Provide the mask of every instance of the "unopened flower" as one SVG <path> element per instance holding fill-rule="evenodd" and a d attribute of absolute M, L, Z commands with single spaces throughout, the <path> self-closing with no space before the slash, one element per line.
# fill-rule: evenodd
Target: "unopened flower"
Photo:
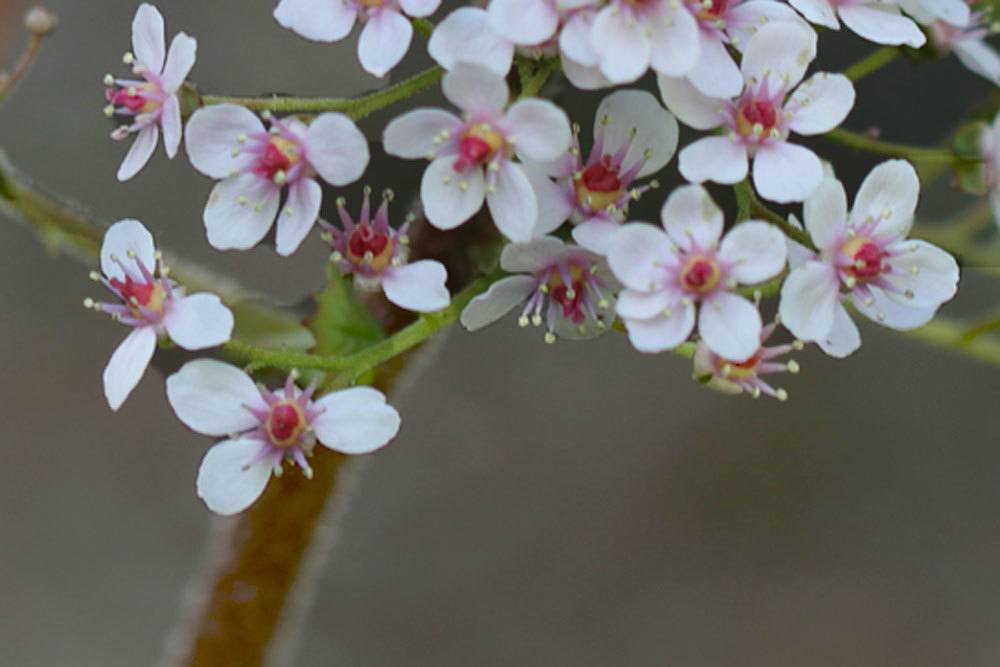
<path fill-rule="evenodd" d="M 673 156 L 678 142 L 677 122 L 652 94 L 638 90 L 619 90 L 605 97 L 597 109 L 594 127 L 594 142 L 586 159 L 579 144 L 578 127 L 574 128 L 573 142 L 567 154 L 541 168 L 528 171 L 538 196 L 543 202 L 536 234 L 548 234 L 570 218 L 576 225 L 572 234 L 578 244 L 600 254 L 606 254 L 611 237 L 627 213 L 628 204 L 654 185 L 632 186 L 636 180 L 660 171 Z M 548 176 L 557 179 L 553 185 Z"/>
<path fill-rule="evenodd" d="M 857 310 L 875 322 L 894 329 L 905 330 L 919 327 L 931 319 L 941 304 L 953 297 L 957 287 L 959 268 L 950 254 L 927 242 L 905 238 L 911 229 L 919 194 L 919 179 L 912 166 L 903 160 L 890 160 L 875 167 L 862 183 L 852 210 L 848 211 L 846 194 L 840 182 L 830 175 L 805 203 L 804 212 L 805 227 L 819 252 L 793 268 L 782 287 L 779 311 L 783 325 L 798 338 L 816 342 L 830 355 L 844 358 L 860 346 L 860 335 L 840 299 L 849 298 Z"/>
<path fill-rule="evenodd" d="M 794 350 L 801 350 L 803 346 L 801 340 L 786 344 L 769 346 L 764 344 L 778 326 L 773 322 L 762 329 L 759 348 L 747 359 L 742 361 L 728 360 L 714 353 L 702 342 L 698 343 L 695 351 L 693 374 L 696 380 L 717 391 L 734 394 L 745 392 L 756 398 L 763 394 L 785 401 L 788 396 L 787 391 L 781 388 L 774 388 L 763 376 L 786 372 L 796 374 L 801 369 L 796 361 L 780 362 L 776 359 Z"/>
<path fill-rule="evenodd" d="M 812 30 L 790 22 L 772 22 L 762 27 L 748 43 L 741 66 L 746 88 L 741 95 L 731 100 L 721 100 L 704 96 L 685 79 L 659 77 L 660 90 L 667 107 L 684 123 L 696 129 L 707 130 L 722 126 L 728 129 L 727 135 L 705 137 L 685 147 L 679 154 L 679 170 L 685 178 L 694 183 L 709 181 L 734 185 L 747 176 L 749 159 L 753 158 L 753 183 L 763 198 L 782 203 L 802 201 L 818 187 L 823 175 L 821 161 L 811 150 L 788 142 L 790 134 L 812 135 L 828 132 L 842 122 L 854 104 L 855 92 L 852 83 L 842 74 L 817 73 L 796 88 L 816 52 L 816 35 Z"/>
<path fill-rule="evenodd" d="M 972 72 L 988 80 L 996 86 L 1000 86 L 1000 54 L 986 41 L 999 31 L 992 12 L 987 9 L 981 9 L 970 13 L 965 23 L 956 24 L 922 11 L 915 9 L 914 17 L 928 29 L 932 43 L 937 50 L 943 53 L 953 52 L 962 64 Z"/>
<path fill-rule="evenodd" d="M 44 37 L 54 32 L 58 24 L 58 18 L 55 13 L 42 6 L 34 6 L 25 15 L 24 22 L 25 28 L 34 35 L 38 37 Z"/>
<path fill-rule="evenodd" d="M 502 77 L 506 76 L 513 62 L 515 47 L 513 42 L 497 33 L 493 28 L 486 10 L 476 7 L 459 7 L 446 16 L 435 28 L 428 41 L 428 53 L 443 68 L 449 71 L 459 63 L 465 63 L 483 66 Z"/>
<path fill-rule="evenodd" d="M 122 220 L 111 226 L 105 234 L 100 254 L 102 275 L 94 271 L 90 278 L 106 286 L 115 298 L 115 303 L 97 302 L 89 298 L 84 301 L 87 307 L 110 315 L 117 321 L 133 329 L 116 350 L 106 366 L 103 377 L 105 395 L 112 410 L 117 410 L 141 379 L 152 357 L 158 338 L 165 337 L 187 350 L 198 350 L 220 345 L 229 340 L 234 324 L 233 315 L 217 296 L 209 293 L 185 294 L 184 288 L 170 279 L 148 231 L 138 220 Z"/>
<path fill-rule="evenodd" d="M 318 116 L 307 126 L 296 118 L 277 119 L 265 114 L 271 126 L 269 131 L 257 116 L 243 106 L 223 104 L 205 107 L 195 112 L 187 124 L 186 148 L 193 166 L 207 176 L 221 180 L 212 191 L 203 215 L 209 243 L 219 250 L 252 248 L 264 238 L 277 217 L 276 251 L 282 255 L 289 255 L 297 249 L 312 227 L 320 211 L 322 191 L 315 175 L 336 186 L 343 186 L 359 179 L 369 162 L 369 149 L 364 136 L 347 116 L 339 113 L 325 113 Z M 287 197 L 278 214 L 281 194 L 287 187 Z"/>
<path fill-rule="evenodd" d="M 605 262 L 599 255 L 579 247 L 567 245 L 554 237 L 539 237 L 527 243 L 508 244 L 503 250 L 500 263 L 502 270 L 515 274 L 493 283 L 487 291 L 472 300 L 461 315 L 461 323 L 472 332 L 498 320 L 519 305 L 523 307 L 518 321 L 520 326 L 545 326 L 545 341 L 551 343 L 558 337 L 572 339 L 591 338 L 605 331 L 614 318 L 614 292 L 618 287 Z"/>
<path fill-rule="evenodd" d="M 128 123 L 114 130 L 111 135 L 114 140 L 123 140 L 135 133 L 136 137 L 117 173 L 119 181 L 129 180 L 144 167 L 154 151 L 162 128 L 165 150 L 170 159 L 176 155 L 182 137 L 182 124 L 178 92 L 196 61 L 197 41 L 183 32 L 177 34 L 171 42 L 169 53 L 165 51 L 164 18 L 152 4 L 144 3 L 139 8 L 132 23 L 132 39 L 133 51 L 125 54 L 123 62 L 131 67 L 136 78 L 117 79 L 109 74 L 105 78 L 107 106 L 104 113 L 110 117 L 117 115 L 129 119 Z"/>
<path fill-rule="evenodd" d="M 167 379 L 167 399 L 180 420 L 192 430 L 205 435 L 228 438 L 210 448 L 202 462 L 197 477 L 197 493 L 212 511 L 225 515 L 235 514 L 250 506 L 262 493 L 272 474 L 281 475 L 285 461 L 299 467 L 307 477 L 313 476 L 309 459 L 317 442 L 330 449 L 347 454 L 369 453 L 387 444 L 399 430 L 400 418 L 396 410 L 386 404 L 384 394 L 370 387 L 357 387 L 333 392 L 313 401 L 315 384 L 302 391 L 295 384 L 295 374 L 290 375 L 283 389 L 272 391 L 256 386 L 248 375 L 236 367 L 215 360 L 199 359 L 188 363 Z"/>
<path fill-rule="evenodd" d="M 662 210 L 663 230 L 644 222 L 626 224 L 614 236 L 608 258 L 613 274 L 627 287 L 618 298 L 617 313 L 624 320 L 632 345 L 641 352 L 658 352 L 675 348 L 691 334 L 697 317 L 699 338 L 714 352 L 725 359 L 740 361 L 749 359 L 759 346 L 762 323 L 757 307 L 747 299 L 733 292 L 739 284 L 749 285 L 765 281 L 780 273 L 786 261 L 786 247 L 783 234 L 774 226 L 760 221 L 749 221 L 737 224 L 722 238 L 723 214 L 701 186 L 688 185 L 677 189 L 669 197 Z"/>
<path fill-rule="evenodd" d="M 893 45 L 905 44 L 918 49 L 926 42 L 926 37 L 914 21 L 900 13 L 898 4 L 891 0 L 789 0 L 790 4 L 800 12 L 811 22 L 835 30 L 839 30 L 841 21 L 851 30 L 860 36 L 875 43 Z"/>
<path fill-rule="evenodd" d="M 499 230 L 512 241 L 526 241 L 531 238 L 539 215 L 539 203 L 524 169 L 514 158 L 543 162 L 555 159 L 569 149 L 571 135 L 569 121 L 564 112 L 549 101 L 531 98 L 515 101 L 508 109 L 509 91 L 504 78 L 483 66 L 460 63 L 445 75 L 442 84 L 445 96 L 464 113 L 462 118 L 440 109 L 416 109 L 396 118 L 386 127 L 383 140 L 386 153 L 405 158 L 424 158 L 432 161 L 422 177 L 421 198 L 428 221 L 440 229 L 451 229 L 470 219 L 482 206 L 484 199 Z"/>
<path fill-rule="evenodd" d="M 346 210 L 342 198 L 337 200 L 337 207 L 342 229 L 320 220 L 326 232 L 323 238 L 330 243 L 333 249 L 331 260 L 336 263 L 342 274 L 354 275 L 354 285 L 362 289 L 383 291 L 388 300 L 403 309 L 419 312 L 431 312 L 447 307 L 451 299 L 446 287 L 447 273 L 445 267 L 435 260 L 422 260 L 408 264 L 409 242 L 407 236 L 409 221 L 396 230 L 389 225 L 388 205 L 392 194 L 387 190 L 381 205 L 372 218 L 370 204 L 370 190 L 366 187 L 362 207 L 358 219 L 352 219 Z"/>
<path fill-rule="evenodd" d="M 364 23 L 358 42 L 358 57 L 363 68 L 375 76 L 382 77 L 400 62 L 408 49 L 412 39 L 413 28 L 409 17 L 424 17 L 433 14 L 440 4 L 440 0 L 281 0 L 273 13 L 276 20 L 283 26 L 310 40 L 326 42 L 334 42 L 346 37 L 356 22 Z"/>

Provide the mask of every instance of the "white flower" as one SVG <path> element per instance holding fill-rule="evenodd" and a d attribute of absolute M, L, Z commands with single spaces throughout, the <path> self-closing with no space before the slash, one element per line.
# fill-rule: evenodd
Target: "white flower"
<path fill-rule="evenodd" d="M 507 107 L 509 91 L 504 78 L 483 66 L 460 63 L 445 75 L 442 85 L 445 96 L 464 113 L 462 119 L 444 110 L 422 108 L 411 111 L 391 121 L 384 131 L 384 146 L 387 153 L 406 158 L 425 158 L 432 161 L 422 178 L 421 198 L 428 221 L 440 229 L 452 229 L 471 218 L 482 206 L 484 198 L 497 228 L 512 241 L 526 241 L 531 238 L 539 213 L 539 203 L 523 168 L 514 158 L 543 161 L 556 159 L 569 148 L 571 136 L 569 122 L 564 112 L 549 101 L 537 99 L 522 99 Z"/>
<path fill-rule="evenodd" d="M 690 185 L 676 189 L 669 197 L 662 210 L 663 230 L 644 222 L 624 225 L 613 238 L 608 260 L 613 273 L 627 288 L 618 296 L 617 313 L 625 321 L 631 343 L 641 352 L 658 352 L 674 348 L 687 339 L 696 324 L 696 303 L 702 304 L 697 318 L 699 336 L 713 352 L 729 360 L 744 361 L 754 354 L 760 343 L 762 320 L 755 305 L 732 291 L 740 284 L 748 285 L 763 282 L 779 274 L 786 262 L 786 247 L 783 234 L 775 227 L 761 221 L 749 221 L 737 224 L 722 238 L 723 214 L 702 187 Z"/>
<path fill-rule="evenodd" d="M 461 315 L 461 323 L 472 332 L 500 319 L 518 305 L 524 304 L 518 321 L 522 328 L 531 324 L 546 327 L 545 341 L 551 343 L 558 337 L 573 339 L 591 338 L 604 332 L 613 320 L 614 292 L 619 286 L 611 275 L 606 263 L 600 256 L 585 249 L 567 245 L 554 237 L 540 237 L 528 243 L 507 245 L 502 252 L 500 264 L 505 271 L 516 274 L 493 283 L 487 291 L 472 300 Z"/>
<path fill-rule="evenodd" d="M 137 11 L 132 24 L 133 52 L 126 53 L 123 60 L 130 65 L 137 79 L 116 79 L 110 74 L 105 77 L 107 106 L 104 113 L 110 117 L 116 115 L 129 118 L 130 122 L 114 130 L 111 135 L 114 140 L 122 140 L 134 134 L 136 138 L 116 174 L 119 181 L 127 181 L 143 168 L 154 152 L 162 128 L 165 150 L 170 159 L 176 155 L 182 135 L 182 122 L 178 92 L 195 63 L 197 46 L 196 40 L 183 33 L 177 34 L 171 42 L 169 53 L 165 51 L 164 19 L 152 4 L 143 3 Z"/>
<path fill-rule="evenodd" d="M 212 191 L 203 215 L 209 243 L 220 250 L 252 248 L 264 238 L 277 217 L 276 251 L 287 256 L 298 248 L 316 221 L 321 207 L 322 191 L 315 175 L 334 185 L 343 186 L 360 178 L 370 160 L 367 141 L 352 121 L 341 113 L 323 113 L 307 125 L 294 118 L 279 120 L 266 115 L 272 125 L 269 131 L 257 116 L 243 106 L 222 104 L 205 107 L 195 112 L 186 127 L 186 147 L 192 165 L 205 175 L 220 180 Z M 287 186 L 288 195 L 279 215 L 280 196 Z"/>
<path fill-rule="evenodd" d="M 334 42 L 346 37 L 356 22 L 364 23 L 357 46 L 359 61 L 364 69 L 375 76 L 382 77 L 402 60 L 412 40 L 413 28 L 409 17 L 425 17 L 434 13 L 440 4 L 440 0 L 281 0 L 272 14 L 283 27 L 288 28 L 308 39 L 325 42 Z"/>
<path fill-rule="evenodd" d="M 441 263 L 431 259 L 408 263 L 409 242 L 407 235 L 409 221 L 396 230 L 389 225 L 388 204 L 392 197 L 389 191 L 385 193 L 382 203 L 372 219 L 370 208 L 370 189 L 366 187 L 361 211 L 356 221 L 346 212 L 343 198 L 337 200 L 337 207 L 342 229 L 321 220 L 320 224 L 328 231 L 324 236 L 334 249 L 330 260 L 337 264 L 342 274 L 354 275 L 354 285 L 362 289 L 383 291 L 387 299 L 401 308 L 417 312 L 432 312 L 447 307 L 451 298 L 446 287 L 447 271 Z"/>
<path fill-rule="evenodd" d="M 299 466 L 307 477 L 313 476 L 308 460 L 316 443 L 345 454 L 367 454 L 387 444 L 398 433 L 400 418 L 395 409 L 385 403 L 385 395 L 370 387 L 357 387 L 333 392 L 313 401 L 314 385 L 303 391 L 295 386 L 293 373 L 283 389 L 274 392 L 258 387 L 248 375 L 236 367 L 215 360 L 199 359 L 188 363 L 167 379 L 167 395 L 171 406 L 181 421 L 194 431 L 205 435 L 228 438 L 209 449 L 198 472 L 197 493 L 212 511 L 226 515 L 238 513 L 253 503 L 262 493 L 272 474 L 281 475 L 285 461 Z"/>
<path fill-rule="evenodd" d="M 907 240 L 919 194 L 919 180 L 912 166 L 903 160 L 890 160 L 875 167 L 861 185 L 852 211 L 848 212 L 846 195 L 842 183 L 829 176 L 804 204 L 805 227 L 819 252 L 793 268 L 782 288 L 779 313 L 784 326 L 800 339 L 817 342 L 830 356 L 846 357 L 860 346 L 860 335 L 841 301 L 843 287 L 857 310 L 875 322 L 894 329 L 905 330 L 919 327 L 931 319 L 939 306 L 955 294 L 959 275 L 958 267 L 952 256 L 931 244 L 918 240 Z"/>
<path fill-rule="evenodd" d="M 735 394 L 745 392 L 756 398 L 763 394 L 785 401 L 788 395 L 785 389 L 772 387 L 762 376 L 783 372 L 798 373 L 800 368 L 796 361 L 778 362 L 777 358 L 793 350 L 800 350 L 804 347 L 800 340 L 789 344 L 768 346 L 764 344 L 777 328 L 776 322 L 763 327 L 761 334 L 760 345 L 749 359 L 742 361 L 727 360 L 714 353 L 702 342 L 698 342 L 693 360 L 693 374 L 695 379 L 710 388 L 722 393 Z"/>
<path fill-rule="evenodd" d="M 685 147 L 679 155 L 679 170 L 685 178 L 694 183 L 709 181 L 734 185 L 747 176 L 749 159 L 753 157 L 753 183 L 763 198 L 782 203 L 802 201 L 818 187 L 823 175 L 821 161 L 811 150 L 788 142 L 790 134 L 812 135 L 828 132 L 842 122 L 854 104 L 855 92 L 851 82 L 841 74 L 817 73 L 796 88 L 816 52 L 816 36 L 812 30 L 790 22 L 772 22 L 762 27 L 749 42 L 741 64 L 745 85 L 742 95 L 730 101 L 705 97 L 685 79 L 659 77 L 660 90 L 667 107 L 684 123 L 696 129 L 707 130 L 723 126 L 729 128 L 726 135 L 703 138 Z"/>
<path fill-rule="evenodd" d="M 199 350 L 223 344 L 229 340 L 234 324 L 232 312 L 214 294 L 204 293 L 185 295 L 183 288 L 168 278 L 151 235 L 138 220 L 121 220 L 107 229 L 100 254 L 103 275 L 93 272 L 91 278 L 107 287 L 118 303 L 95 302 L 91 299 L 85 300 L 85 306 L 111 315 L 115 320 L 133 329 L 113 354 L 105 369 L 103 377 L 105 395 L 112 410 L 117 410 L 141 379 L 152 357 L 158 338 L 165 336 L 184 349 Z"/>
<path fill-rule="evenodd" d="M 841 21 L 856 34 L 875 43 L 893 45 L 905 44 L 918 49 L 926 42 L 926 37 L 914 21 L 900 13 L 898 5 L 892 0 L 789 0 L 790 4 L 803 14 L 810 22 L 835 30 L 839 30 Z"/>

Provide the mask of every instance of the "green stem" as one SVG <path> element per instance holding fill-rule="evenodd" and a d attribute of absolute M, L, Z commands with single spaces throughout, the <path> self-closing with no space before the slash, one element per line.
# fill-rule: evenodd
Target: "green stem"
<path fill-rule="evenodd" d="M 519 97 L 524 98 L 537 96 L 559 64 L 558 58 L 552 58 L 541 61 L 533 76 L 523 83 L 521 92 Z"/>
<path fill-rule="evenodd" d="M 964 162 L 976 162 L 965 158 L 960 158 L 950 151 L 932 148 L 918 147 L 881 141 L 865 134 L 837 128 L 823 136 L 833 141 L 855 149 L 879 155 L 899 157 L 905 158 L 917 163 L 939 163 L 956 164 Z"/>
<path fill-rule="evenodd" d="M 429 38 L 436 26 L 429 20 L 422 18 L 412 18 L 411 22 L 415 30 L 421 34 L 425 38 Z"/>
<path fill-rule="evenodd" d="M 237 104 L 254 111 L 268 111 L 281 114 L 302 113 L 316 113 L 332 111 L 343 112 L 356 121 L 378 110 L 408 98 L 438 83 L 445 72 L 439 67 L 435 66 L 392 85 L 369 94 L 355 98 L 305 98 L 272 96 L 274 97 L 234 97 L 211 95 L 205 95 L 201 98 L 203 105 L 228 104 Z"/>
<path fill-rule="evenodd" d="M 939 315 L 933 320 L 919 329 L 905 332 L 907 336 L 925 343 L 948 349 L 980 361 L 995 365 L 1000 366 L 1000 340 L 994 337 L 977 335 L 971 338 L 968 337 L 969 328 L 962 323 Z"/>
<path fill-rule="evenodd" d="M 760 201 L 747 179 L 733 186 L 738 201 L 748 202 L 749 212 L 748 217 L 758 217 L 769 223 L 776 225 L 786 236 L 814 252 L 818 252 L 808 233 L 792 224 L 783 216 L 772 210 Z"/>
<path fill-rule="evenodd" d="M 745 179 L 733 187 L 734 192 L 737 202 L 737 212 L 736 221 L 740 222 L 748 220 L 751 216 L 753 196 L 752 188 L 748 180 Z"/>
<path fill-rule="evenodd" d="M 864 78 L 882 68 L 896 59 L 900 54 L 899 48 L 888 46 L 884 46 L 874 51 L 864 58 L 845 69 L 843 73 L 851 81 L 856 82 Z"/>

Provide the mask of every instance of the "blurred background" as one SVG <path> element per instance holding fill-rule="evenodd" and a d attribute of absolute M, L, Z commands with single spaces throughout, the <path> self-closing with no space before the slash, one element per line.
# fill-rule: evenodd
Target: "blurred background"
<path fill-rule="evenodd" d="M 640 356 L 617 334 L 586 344 L 546 344 L 508 319 L 474 336 L 454 330 L 428 370 L 395 399 L 405 424 L 395 444 L 355 465 L 354 485 L 291 666 L 605 665 L 991 667 L 1000 663 L 1000 449 L 997 442 L 998 371 L 865 325 L 863 347 L 848 362 L 836 362 L 811 351 L 798 355 L 803 373 L 777 379 L 792 394 L 788 403 L 712 394 L 690 381 L 690 362 L 668 355 Z M 193 492 L 196 469 L 210 441 L 186 431 L 168 409 L 160 370 L 152 369 L 118 415 L 110 414 L 101 391 L 101 371 L 124 330 L 80 305 L 95 293 L 86 265 L 47 255 L 31 230 L 0 218 L 0 422 L 3 426 L 0 492 L 0 664 L 29 667 L 73 664 L 129 667 L 154 664 L 176 619 L 182 590 L 201 562 L 212 517 Z M 326 250 L 315 234 L 290 261 L 268 249 L 220 254 L 205 243 L 200 214 L 211 185 L 180 157 L 168 163 L 161 151 L 135 180 L 119 185 L 113 175 L 127 147 L 107 138 L 112 126 L 101 113 L 104 73 L 121 73 L 136 0 L 49 0 L 61 21 L 32 72 L 0 111 L 0 146 L 23 172 L 108 220 L 140 217 L 165 247 L 232 275 L 283 303 L 294 303 L 322 285 Z M 184 30 L 200 39 L 194 78 L 205 93 L 352 96 L 381 85 L 356 65 L 354 38 L 336 45 L 314 45 L 279 27 L 270 15 L 274 2 L 161 0 L 169 35 Z M 917 68 L 901 61 L 859 86 L 859 103 L 845 126 L 859 130 L 882 124 L 888 140 L 933 143 L 955 124 L 967 105 L 987 96 L 990 87 L 950 59 Z M 996 284 L 985 270 L 967 270 L 951 314 L 982 312 L 997 305 Z M 377 189 L 392 185 L 401 196 L 417 183 L 424 164 L 376 159 L 365 178 Z M 23 46 L 22 0 L 0 0 L 0 63 L 11 63 Z M 841 68 L 870 49 L 853 35 L 823 35 L 820 49 L 826 68 Z M 818 142 L 852 192 L 875 161 Z M 601 94 L 559 98 L 575 120 L 588 125 Z M 947 211 L 968 201 L 943 189 L 925 196 L 925 210 Z M 424 40 L 417 37 L 398 79 L 427 65 Z M 633 217 L 651 216 L 663 199 L 661 189 Z M 385 116 L 366 121 L 368 135 L 378 139 Z M 675 160 L 659 180 L 677 182 Z"/>

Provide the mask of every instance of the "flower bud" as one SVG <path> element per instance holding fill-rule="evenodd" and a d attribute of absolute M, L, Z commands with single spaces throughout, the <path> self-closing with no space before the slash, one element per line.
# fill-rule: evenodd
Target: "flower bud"
<path fill-rule="evenodd" d="M 35 6 L 28 11 L 25 16 L 24 23 L 27 30 L 37 37 L 43 37 L 51 33 L 56 29 L 58 22 L 57 16 L 52 12 L 41 6 Z"/>

